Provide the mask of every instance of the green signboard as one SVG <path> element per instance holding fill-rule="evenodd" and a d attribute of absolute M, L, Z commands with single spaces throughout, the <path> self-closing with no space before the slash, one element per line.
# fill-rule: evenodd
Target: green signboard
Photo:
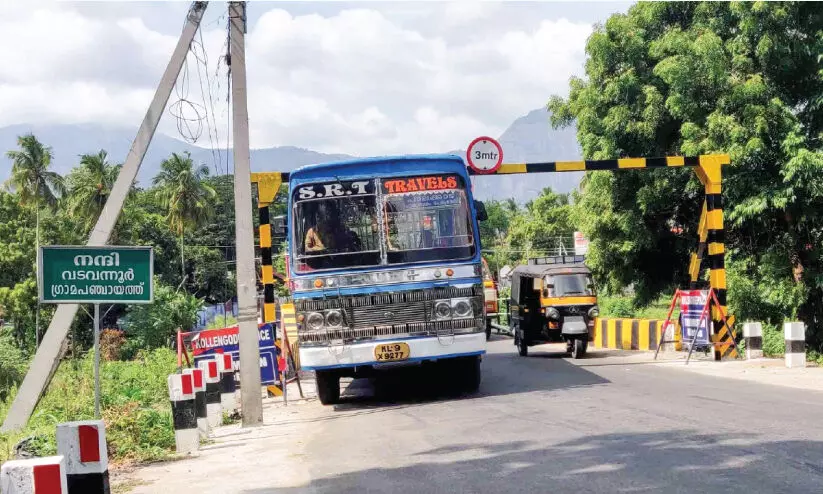
<path fill-rule="evenodd" d="M 144 304 L 153 302 L 153 251 L 151 247 L 123 246 L 43 246 L 38 254 L 38 282 L 39 300 L 44 303 L 91 303 Z"/>

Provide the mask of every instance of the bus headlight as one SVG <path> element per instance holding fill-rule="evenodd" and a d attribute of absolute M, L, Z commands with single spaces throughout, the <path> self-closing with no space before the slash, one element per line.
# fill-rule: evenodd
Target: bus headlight
<path fill-rule="evenodd" d="M 452 309 L 449 300 L 442 300 L 440 301 L 436 301 L 434 307 L 434 315 L 435 319 L 440 320 L 447 319 L 451 318 L 452 313 Z"/>
<path fill-rule="evenodd" d="M 338 310 L 331 310 L 326 313 L 325 321 L 327 326 L 332 328 L 336 328 L 342 326 L 343 320 L 342 313 Z"/>
<path fill-rule="evenodd" d="M 307 329 L 312 330 L 318 330 L 322 328 L 324 324 L 324 317 L 322 313 L 316 312 L 312 312 L 307 315 L 306 319 L 306 323 Z"/>
<path fill-rule="evenodd" d="M 455 317 L 460 318 L 466 318 L 472 316 L 472 308 L 469 299 L 453 299 L 451 308 L 453 313 Z"/>
<path fill-rule="evenodd" d="M 595 318 L 599 316 L 599 307 L 596 305 L 589 309 L 588 314 L 589 318 Z"/>
<path fill-rule="evenodd" d="M 560 318 L 560 314 L 558 310 L 554 307 L 551 307 L 546 310 L 546 316 L 550 319 L 557 320 Z"/>

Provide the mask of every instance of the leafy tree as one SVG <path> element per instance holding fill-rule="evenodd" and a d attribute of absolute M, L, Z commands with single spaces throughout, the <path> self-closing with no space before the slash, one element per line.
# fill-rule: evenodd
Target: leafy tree
<path fill-rule="evenodd" d="M 32 133 L 18 137 L 19 150 L 12 150 L 7 152 L 7 157 L 12 160 L 11 176 L 7 181 L 6 186 L 18 194 L 22 204 L 34 206 L 35 212 L 35 232 L 36 240 L 35 251 L 39 250 L 40 240 L 40 207 L 44 205 L 56 210 L 58 199 L 65 191 L 63 178 L 55 172 L 49 170 L 53 156 L 51 148 L 44 146 Z M 36 340 L 39 345 L 39 320 L 40 306 L 38 302 L 36 310 Z"/>
<path fill-rule="evenodd" d="M 167 213 L 167 219 L 171 228 L 180 238 L 181 274 L 185 279 L 184 235 L 187 228 L 192 229 L 202 225 L 212 214 L 213 210 L 210 201 L 215 197 L 216 192 L 205 180 L 209 174 L 209 168 L 205 165 L 195 165 L 187 151 L 185 156 L 175 153 L 161 163 L 161 170 L 153 180 L 153 184 L 158 187 L 157 196 Z"/>
<path fill-rule="evenodd" d="M 47 206 L 53 210 L 57 207 L 58 199 L 65 191 L 63 178 L 57 173 L 49 170 L 53 156 L 51 148 L 41 144 L 33 134 L 28 134 L 17 138 L 19 149 L 6 152 L 7 157 L 12 160 L 11 176 L 7 181 L 7 187 L 19 195 L 21 203 L 25 205 L 34 205 L 38 210 L 40 206 Z"/>
<path fill-rule="evenodd" d="M 191 246 L 186 248 L 187 261 L 189 273 L 190 289 L 194 295 L 203 297 L 210 303 L 222 303 L 234 297 L 235 290 L 228 275 L 225 259 L 220 249 L 203 246 Z"/>
<path fill-rule="evenodd" d="M 487 261 L 491 270 L 496 272 L 502 266 L 513 261 L 516 257 L 516 253 L 511 252 L 506 242 L 506 236 L 509 230 L 509 226 L 514 217 L 521 212 L 517 204 L 512 198 L 504 201 L 490 200 L 485 202 L 488 219 L 480 224 L 481 245 L 484 257 Z"/>
<path fill-rule="evenodd" d="M 555 193 L 549 188 L 545 188 L 538 197 L 526 204 L 523 214 L 515 216 L 511 222 L 506 240 L 514 255 L 515 259 L 522 262 L 531 257 L 542 255 L 553 255 L 557 253 L 559 244 L 567 247 L 573 235 L 574 228 L 571 219 L 572 207 L 569 203 L 568 195 Z"/>
<path fill-rule="evenodd" d="M 83 220 L 87 230 L 93 227 L 111 193 L 112 188 L 122 166 L 109 164 L 106 150 L 101 150 L 96 154 L 83 154 L 80 159 L 80 165 L 71 172 L 66 179 L 69 193 L 67 199 L 68 212 L 71 217 Z"/>
<path fill-rule="evenodd" d="M 823 234 L 823 52 L 823 12 L 813 4 L 798 2 L 767 2 L 741 3 L 690 2 L 686 3 L 638 3 L 625 14 L 614 15 L 594 31 L 587 44 L 586 77 L 571 80 L 569 99 L 554 97 L 548 102 L 556 126 L 576 121 L 579 140 L 587 159 L 729 152 L 733 165 L 724 169 L 730 304 L 742 319 L 774 317 L 775 310 L 785 317 L 799 317 L 808 324 L 819 345 L 823 315 L 823 260 L 820 247 Z M 686 283 L 687 244 L 693 247 L 702 189 L 690 171 L 663 170 L 657 172 L 590 173 L 585 181 L 580 210 L 582 229 L 592 241 L 590 256 L 600 276 L 607 276 L 614 286 L 636 281 L 645 297 Z M 788 286 L 791 297 L 773 297 L 773 291 Z M 683 227 L 683 239 L 672 233 L 672 226 Z M 750 303 L 758 299 L 768 301 L 763 304 Z"/>
<path fill-rule="evenodd" d="M 34 213 L 32 209 L 21 206 L 16 196 L 7 192 L 0 191 L 0 242 L 0 286 L 9 287 L 31 274 L 34 268 L 35 258 L 34 248 L 35 242 L 35 233 L 30 226 L 34 220 Z"/>

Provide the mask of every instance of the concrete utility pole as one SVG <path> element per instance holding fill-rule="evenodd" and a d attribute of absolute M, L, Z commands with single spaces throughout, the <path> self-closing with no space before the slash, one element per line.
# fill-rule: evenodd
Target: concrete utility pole
<path fill-rule="evenodd" d="M 135 179 L 189 50 L 191 43 L 203 17 L 208 2 L 193 2 L 187 14 L 187 21 L 138 132 L 96 225 L 90 234 L 87 245 L 94 246 L 105 245 L 109 240 L 129 191 Z M 26 424 L 58 366 L 66 336 L 78 309 L 78 304 L 59 304 L 45 334 L 0 431 L 7 432 L 20 429 Z"/>
<path fill-rule="evenodd" d="M 242 423 L 244 427 L 259 425 L 263 423 L 260 367 L 259 338 L 257 320 L 256 280 L 254 258 L 254 234 L 252 218 L 252 205 L 245 59 L 246 2 L 229 2 L 230 34 L 229 47 L 232 93 L 234 179 L 236 232 L 238 316 Z"/>

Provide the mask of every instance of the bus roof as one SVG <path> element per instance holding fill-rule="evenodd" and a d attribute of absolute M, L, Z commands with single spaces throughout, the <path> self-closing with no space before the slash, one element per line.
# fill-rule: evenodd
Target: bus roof
<path fill-rule="evenodd" d="M 465 170 L 466 166 L 461 156 L 453 154 L 422 154 L 418 155 L 406 155 L 360 158 L 326 163 L 307 165 L 298 168 L 290 173 L 290 180 L 300 180 L 334 177 L 335 174 L 346 175 L 368 174 L 375 175 L 397 175 L 410 172 L 423 173 L 435 173 L 447 171 L 455 172 Z"/>

